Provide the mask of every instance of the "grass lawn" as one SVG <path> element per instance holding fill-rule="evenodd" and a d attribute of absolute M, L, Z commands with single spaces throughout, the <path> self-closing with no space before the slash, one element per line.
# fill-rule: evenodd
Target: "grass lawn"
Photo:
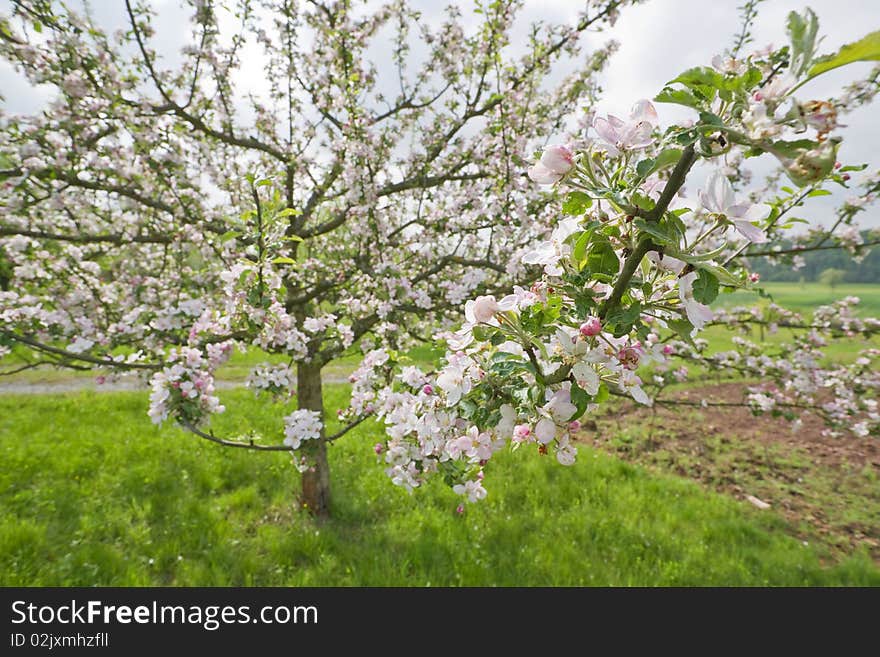
<path fill-rule="evenodd" d="M 880 316 L 880 285 L 844 283 L 833 288 L 819 283 L 767 282 L 760 285 L 771 297 L 774 302 L 788 309 L 808 315 L 816 306 L 827 305 L 848 296 L 860 297 L 860 301 L 858 315 L 876 317 Z M 729 307 L 736 305 L 750 305 L 759 300 L 758 294 L 740 291 L 732 294 L 719 295 L 717 304 Z"/>
<path fill-rule="evenodd" d="M 377 425 L 364 425 L 332 448 L 335 517 L 320 524 L 295 508 L 299 477 L 283 454 L 262 454 L 216 447 L 171 427 L 153 428 L 146 416 L 146 394 L 130 393 L 0 396 L 0 585 L 814 585 L 880 585 L 880 571 L 867 556 L 857 555 L 828 566 L 830 555 L 791 536 L 791 527 L 778 516 L 701 488 L 698 484 L 626 463 L 598 450 L 581 446 L 578 463 L 569 469 L 525 451 L 500 456 L 487 473 L 488 499 L 459 516 L 453 512 L 459 498 L 438 482 L 412 495 L 390 484 L 370 447 L 380 436 Z M 279 425 L 280 412 L 270 417 L 246 390 L 224 391 L 232 413 L 217 418 L 214 427 L 220 435 L 233 435 L 251 425 L 264 429 Z M 328 405 L 334 409 L 348 390 L 329 385 Z"/>

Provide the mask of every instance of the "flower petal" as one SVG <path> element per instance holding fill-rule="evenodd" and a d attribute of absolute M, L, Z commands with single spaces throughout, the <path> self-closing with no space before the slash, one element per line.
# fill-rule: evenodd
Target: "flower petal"
<path fill-rule="evenodd" d="M 630 119 L 634 122 L 646 122 L 652 127 L 658 126 L 659 122 L 658 116 L 652 103 L 646 99 L 641 99 L 634 104 L 631 110 Z"/>
<path fill-rule="evenodd" d="M 528 169 L 528 175 L 531 180 L 539 184 L 553 184 L 558 182 L 563 175 L 553 171 L 540 162 L 539 162 Z"/>
<path fill-rule="evenodd" d="M 745 219 L 734 219 L 733 222 L 734 227 L 747 239 L 751 242 L 757 244 L 762 243 L 766 243 L 768 239 L 763 231 Z"/>
<path fill-rule="evenodd" d="M 563 175 L 571 169 L 574 163 L 574 155 L 569 147 L 562 145 L 552 145 L 544 149 L 540 162 L 544 166 L 551 171 L 558 174 Z"/>
<path fill-rule="evenodd" d="M 601 138 L 609 144 L 613 146 L 616 144 L 619 138 L 618 130 L 612 125 L 611 120 L 615 117 L 608 117 L 608 119 L 597 116 L 593 122 L 593 127 Z"/>

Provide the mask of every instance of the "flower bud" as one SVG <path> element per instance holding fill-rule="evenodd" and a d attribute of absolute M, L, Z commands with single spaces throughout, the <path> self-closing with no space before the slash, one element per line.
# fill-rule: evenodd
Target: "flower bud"
<path fill-rule="evenodd" d="M 475 300 L 473 306 L 473 313 L 474 317 L 478 323 L 488 323 L 500 309 L 500 308 L 494 296 L 489 295 L 487 296 L 478 296 Z"/>
<path fill-rule="evenodd" d="M 590 317 L 580 326 L 579 330 L 582 336 L 589 337 L 597 335 L 601 332 L 602 325 L 598 317 Z"/>
<path fill-rule="evenodd" d="M 564 175 L 574 166 L 574 154 L 568 146 L 562 145 L 552 145 L 545 148 L 541 157 L 540 162 L 549 170 L 557 174 Z"/>

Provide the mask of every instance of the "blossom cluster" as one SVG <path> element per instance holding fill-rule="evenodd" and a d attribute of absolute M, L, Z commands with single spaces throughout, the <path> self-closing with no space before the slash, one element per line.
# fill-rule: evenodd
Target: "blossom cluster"
<path fill-rule="evenodd" d="M 150 396 L 149 416 L 156 425 L 171 417 L 185 425 L 196 426 L 205 420 L 211 414 L 224 412 L 225 408 L 215 394 L 214 373 L 217 367 L 228 358 L 232 347 L 230 343 L 209 345 L 206 353 L 191 347 L 172 349 L 168 355 L 167 366 L 152 376 L 150 383 L 152 390 Z"/>
<path fill-rule="evenodd" d="M 751 387 L 744 402 L 758 412 L 781 409 L 793 418 L 804 410 L 819 413 L 834 431 L 849 427 L 857 436 L 880 432 L 877 420 L 875 351 L 864 350 L 853 365 L 821 366 L 824 340 L 874 333 L 880 323 L 851 313 L 852 299 L 816 311 L 810 323 L 772 304 L 764 309 L 722 311 L 711 307 L 721 292 L 754 288 L 760 277 L 748 271 L 748 257 L 791 226 L 780 219 L 798 203 L 782 198 L 759 202 L 737 190 L 744 154 L 775 156 L 789 180 L 807 193 L 827 183 L 846 184 L 851 169 L 836 163 L 838 122 L 834 104 L 824 100 L 801 101 L 793 95 L 804 82 L 826 70 L 815 55 L 816 42 L 802 33 L 816 20 L 810 11 L 789 16 L 792 58 L 786 60 L 767 50 L 741 58 L 715 58 L 713 66 L 690 69 L 670 82 L 655 100 L 688 106 L 698 113 L 700 122 L 662 128 L 653 102 L 638 100 L 627 117 L 593 116 L 589 133 L 545 148 L 527 174 L 534 182 L 563 191 L 562 218 L 546 237 L 520 253 L 525 267 L 540 267 L 541 278 L 527 289 L 518 287 L 505 297 L 483 294 L 465 303 L 463 327 L 443 334 L 447 350 L 443 365 L 425 380 L 402 381 L 376 394 L 376 412 L 385 422 L 388 439 L 382 449 L 392 482 L 412 489 L 436 473 L 470 502 L 485 498 L 484 467 L 500 449 L 528 445 L 568 466 L 576 459 L 575 439 L 583 417 L 614 394 L 647 405 L 667 386 L 687 379 L 689 362 L 759 378 L 764 384 Z M 782 326 L 804 330 L 791 341 L 772 348 L 734 337 L 735 350 L 711 354 L 697 335 L 707 327 L 722 324 L 736 329 L 757 323 L 772 331 Z M 685 197 L 684 184 L 694 165 L 711 166 L 704 187 L 692 198 Z M 848 210 L 830 233 L 841 244 L 854 242 Z"/>

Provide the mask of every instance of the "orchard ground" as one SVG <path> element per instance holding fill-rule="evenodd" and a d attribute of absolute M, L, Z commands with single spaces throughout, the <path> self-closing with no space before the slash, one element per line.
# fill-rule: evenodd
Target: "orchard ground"
<path fill-rule="evenodd" d="M 220 448 L 171 427 L 153 428 L 146 415 L 146 392 L 83 392 L 0 396 L 0 585 L 880 585 L 880 446 L 875 438 L 823 438 L 819 424 L 809 420 L 795 433 L 785 420 L 752 416 L 746 409 L 654 411 L 623 402 L 587 422 L 579 437 L 579 461 L 571 469 L 522 450 L 499 457 L 488 472 L 489 497 L 458 516 L 454 510 L 460 499 L 438 481 L 411 495 L 389 483 L 371 446 L 383 438 L 379 425 L 368 421 L 331 449 L 335 517 L 321 524 L 296 508 L 299 479 L 284 454 L 263 454 Z M 802 311 L 850 294 L 861 297 L 865 315 L 880 316 L 880 287 L 843 285 L 837 288 L 792 283 L 766 285 L 779 303 Z M 214 419 L 215 429 L 224 436 L 278 425 L 248 390 L 223 391 L 231 411 Z M 740 399 L 741 383 L 705 381 L 686 385 L 676 394 L 689 399 Z M 58 382 L 63 374 L 32 371 L 13 377 L 17 385 Z M 224 378 L 240 382 L 252 362 L 244 353 L 232 363 Z M 328 409 L 345 402 L 347 385 L 327 385 Z M 336 363 L 330 375 L 343 379 L 350 362 Z M 752 300 L 739 294 L 721 299 L 727 305 Z M 768 510 L 752 506 L 747 495 L 767 502 Z M 843 358 L 855 351 L 850 344 L 834 354 Z M 729 340 L 722 330 L 713 340 Z"/>

